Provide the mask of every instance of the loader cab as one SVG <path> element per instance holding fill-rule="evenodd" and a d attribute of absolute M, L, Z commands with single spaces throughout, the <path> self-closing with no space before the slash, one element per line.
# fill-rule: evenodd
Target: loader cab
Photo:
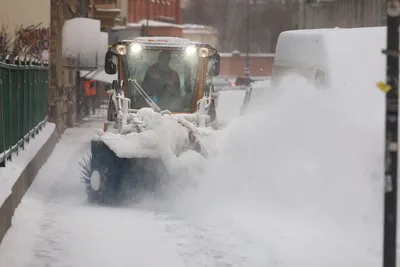
<path fill-rule="evenodd" d="M 132 40 L 120 42 L 110 47 L 106 54 L 105 63 L 105 72 L 108 74 L 117 74 L 119 80 L 113 84 L 120 87 L 126 97 L 131 98 L 131 108 L 138 109 L 144 107 L 148 107 L 144 99 L 132 84 L 133 80 L 137 82 L 151 99 L 163 110 L 169 110 L 173 113 L 194 113 L 197 109 L 197 101 L 212 91 L 212 77 L 219 75 L 219 64 L 220 58 L 216 49 L 209 45 L 198 42 L 192 42 L 188 39 L 178 38 L 150 37 L 139 37 Z"/>

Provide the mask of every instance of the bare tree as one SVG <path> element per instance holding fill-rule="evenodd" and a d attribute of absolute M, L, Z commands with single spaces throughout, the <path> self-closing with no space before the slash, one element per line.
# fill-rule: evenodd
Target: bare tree
<path fill-rule="evenodd" d="M 3 61 L 6 57 L 8 55 L 11 53 L 13 44 L 13 40 L 11 36 L 9 34 L 7 30 L 8 27 L 2 18 L 0 18 L 0 61 Z"/>
<path fill-rule="evenodd" d="M 213 6 L 210 12 L 212 18 L 208 19 L 212 22 L 212 26 L 218 29 L 219 35 L 219 49 L 223 51 L 231 51 L 237 48 L 235 44 L 235 37 L 237 30 L 240 26 L 243 20 L 243 13 L 240 9 L 237 0 L 224 0 L 214 1 L 210 1 Z"/>
<path fill-rule="evenodd" d="M 31 47 L 37 43 L 35 32 L 39 25 L 33 25 L 26 27 L 20 26 L 22 25 L 16 27 L 14 36 L 11 36 L 8 30 L 8 25 L 4 22 L 3 18 L 0 18 L 0 61 L 3 61 L 8 55 L 11 64 L 17 56 L 25 56 L 27 55 L 34 58 L 40 59 L 40 55 L 32 53 Z"/>
<path fill-rule="evenodd" d="M 219 33 L 219 48 L 221 51 L 230 52 L 234 50 L 238 50 L 242 52 L 246 52 L 246 46 L 247 0 L 191 0 L 190 4 L 184 11 L 185 16 L 184 18 L 187 23 L 195 23 L 211 25 L 217 28 Z M 268 0 L 251 0 L 250 3 L 250 48 L 251 52 L 274 52 L 278 36 L 281 32 L 292 28 L 292 20 L 293 12 L 292 1 Z M 208 10 L 203 10 L 205 6 Z"/>
<path fill-rule="evenodd" d="M 28 55 L 36 59 L 40 59 L 41 55 L 37 54 L 30 49 L 36 44 L 38 40 L 36 35 L 35 32 L 41 24 L 37 24 L 39 25 L 32 25 L 27 27 L 19 26 L 16 30 L 13 46 L 13 49 L 11 54 L 14 59 L 17 56 L 24 56 Z"/>
<path fill-rule="evenodd" d="M 213 24 L 212 21 L 212 10 L 209 8 L 213 6 L 209 4 L 213 3 L 209 0 L 190 0 L 187 7 L 183 10 L 183 19 L 186 23 L 201 24 L 205 24 L 209 25 Z"/>

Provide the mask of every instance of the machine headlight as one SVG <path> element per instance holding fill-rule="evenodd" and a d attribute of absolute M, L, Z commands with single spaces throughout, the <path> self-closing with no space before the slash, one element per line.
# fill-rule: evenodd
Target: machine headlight
<path fill-rule="evenodd" d="M 192 45 L 188 45 L 185 49 L 185 54 L 190 56 L 195 54 L 197 50 L 196 47 L 197 46 Z"/>
<path fill-rule="evenodd" d="M 140 44 L 136 43 L 135 43 L 131 46 L 131 50 L 133 54 L 137 54 L 141 52 L 142 48 L 142 46 Z"/>
<path fill-rule="evenodd" d="M 116 48 L 117 53 L 120 55 L 126 55 L 127 51 L 127 49 L 125 45 L 118 45 Z"/>
<path fill-rule="evenodd" d="M 209 56 L 209 50 L 210 49 L 203 47 L 199 49 L 199 56 L 204 58 Z"/>

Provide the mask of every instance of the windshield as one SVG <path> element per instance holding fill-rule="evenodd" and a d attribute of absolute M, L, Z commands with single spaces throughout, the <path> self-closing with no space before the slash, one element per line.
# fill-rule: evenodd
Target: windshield
<path fill-rule="evenodd" d="M 144 49 L 139 54 L 128 53 L 123 59 L 123 67 L 124 75 L 127 79 L 128 97 L 132 100 L 133 108 L 139 108 L 148 106 L 145 101 L 134 88 L 130 80 L 136 79 L 138 83 L 143 89 L 163 111 L 166 109 L 172 112 L 190 112 L 196 84 L 196 78 L 199 60 L 196 56 L 187 56 L 181 51 L 172 51 L 148 49 Z"/>

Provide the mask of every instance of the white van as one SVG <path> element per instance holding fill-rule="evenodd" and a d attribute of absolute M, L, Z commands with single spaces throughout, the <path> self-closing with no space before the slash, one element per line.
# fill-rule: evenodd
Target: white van
<path fill-rule="evenodd" d="M 362 28 L 350 28 L 342 29 L 338 28 L 324 29 L 299 30 L 287 31 L 281 33 L 278 39 L 272 73 L 272 85 L 278 84 L 283 77 L 291 73 L 295 73 L 304 77 L 318 88 L 331 88 L 348 90 L 351 86 L 354 92 L 354 86 L 360 87 L 363 82 L 371 79 L 375 80 L 373 87 L 378 80 L 384 79 L 384 66 L 385 58 L 381 51 L 385 48 L 386 34 L 386 27 L 364 27 Z"/>
<path fill-rule="evenodd" d="M 283 76 L 292 73 L 300 75 L 304 77 L 311 82 L 315 84 L 317 88 L 321 88 L 329 86 L 329 72 L 328 68 L 329 64 L 327 54 L 324 37 L 327 30 L 302 30 L 286 31 L 281 33 L 278 39 L 272 71 L 272 77 L 271 81 L 274 86 L 279 83 Z"/>

